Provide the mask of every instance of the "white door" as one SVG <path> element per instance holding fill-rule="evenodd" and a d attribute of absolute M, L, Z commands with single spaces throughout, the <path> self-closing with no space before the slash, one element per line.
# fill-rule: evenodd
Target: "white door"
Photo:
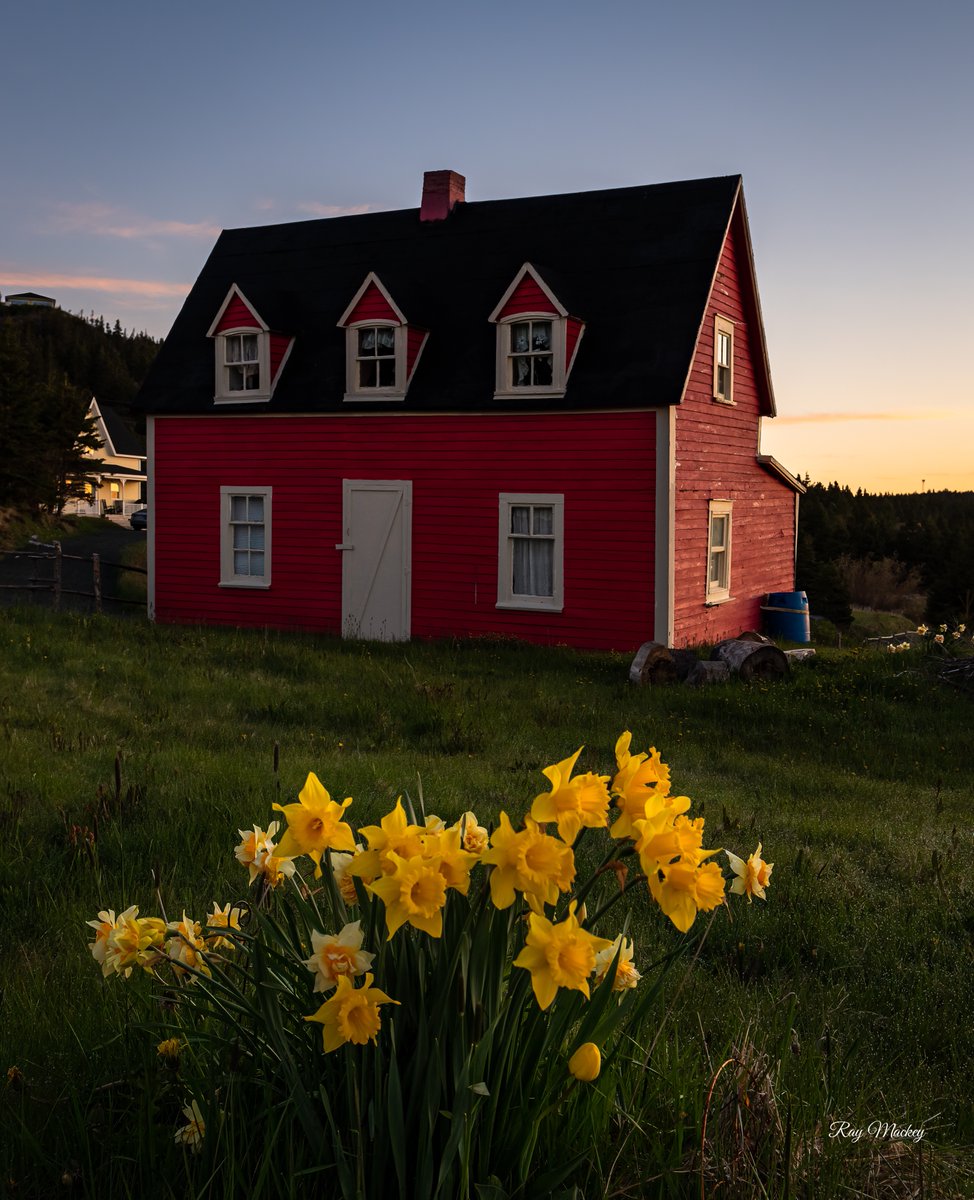
<path fill-rule="evenodd" d="M 408 640 L 410 635 L 411 481 L 374 481 L 344 480 L 343 485 L 343 542 L 336 547 L 342 552 L 342 632 L 344 637 L 384 640 Z"/>

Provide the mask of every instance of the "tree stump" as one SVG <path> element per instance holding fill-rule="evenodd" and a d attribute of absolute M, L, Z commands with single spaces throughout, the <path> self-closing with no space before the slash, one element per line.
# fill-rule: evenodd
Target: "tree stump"
<path fill-rule="evenodd" d="M 646 642 L 639 648 L 630 667 L 629 676 L 630 682 L 641 685 L 668 683 L 675 681 L 677 677 L 676 665 L 670 652 L 664 645 L 654 642 Z"/>
<path fill-rule="evenodd" d="M 681 682 L 685 682 L 692 671 L 700 661 L 699 655 L 692 649 L 675 649 L 670 652 L 675 666 L 677 679 Z"/>
<path fill-rule="evenodd" d="M 730 676 L 730 670 L 727 664 L 721 661 L 714 661 L 698 660 L 687 676 L 685 681 L 688 686 L 701 686 L 729 681 Z"/>
<path fill-rule="evenodd" d="M 719 643 L 713 650 L 711 659 L 725 663 L 731 671 L 744 680 L 759 679 L 776 679 L 786 677 L 790 669 L 788 660 L 784 653 L 774 645 L 764 645 L 737 639 L 732 639 Z"/>

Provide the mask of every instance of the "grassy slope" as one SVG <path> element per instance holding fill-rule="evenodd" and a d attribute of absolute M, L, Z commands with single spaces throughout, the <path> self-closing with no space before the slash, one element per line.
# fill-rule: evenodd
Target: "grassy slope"
<path fill-rule="evenodd" d="M 3 1011 L 0 1069 L 17 1062 L 44 1109 L 117 1069 L 111 1034 L 126 1005 L 124 988 L 103 986 L 85 948 L 85 921 L 101 907 L 155 909 L 149 869 L 159 871 L 169 908 L 199 912 L 241 890 L 232 852 L 236 828 L 267 821 L 276 791 L 271 748 L 279 742 L 281 791 L 291 798 L 312 768 L 338 796 L 353 795 L 357 823 L 375 818 L 421 778 L 427 806 L 448 818 L 471 806 L 484 817 L 502 807 L 520 816 L 545 784 L 539 770 L 587 744 L 580 768 L 612 770 L 611 749 L 622 728 L 634 730 L 634 750 L 656 744 L 672 769 L 674 784 L 707 819 L 708 842 L 746 855 L 760 837 L 775 868 L 770 903 L 718 915 L 699 959 L 689 972 L 653 1062 L 669 1083 L 633 1097 L 662 1169 L 682 1161 L 678 1130 L 699 1120 L 711 1065 L 748 1039 L 773 1059 L 780 1109 L 791 1109 L 796 1139 L 811 1139 L 831 1118 L 927 1123 L 929 1137 L 958 1143 L 972 1138 L 969 1073 L 974 1037 L 966 1009 L 973 963 L 971 699 L 936 686 L 919 657 L 827 651 L 784 684 L 636 690 L 626 684 L 627 659 L 503 644 L 367 645 L 283 634 L 148 627 L 135 622 L 0 611 L 0 796 Z M 673 944 L 676 934 L 640 903 L 636 922 L 637 962 Z M 93 862 L 71 826 L 94 828 L 99 787 L 112 791 L 115 750 L 122 754 L 123 802 L 103 801 Z M 51 1160 L 72 1154 L 52 1140 Z"/>

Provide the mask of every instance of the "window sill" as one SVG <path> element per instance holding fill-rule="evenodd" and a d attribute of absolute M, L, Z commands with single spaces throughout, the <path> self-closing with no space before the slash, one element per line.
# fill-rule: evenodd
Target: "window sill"
<path fill-rule="evenodd" d="M 736 402 L 732 399 L 719 396 L 713 396 L 713 402 L 728 407 L 736 407 Z"/>
<path fill-rule="evenodd" d="M 214 398 L 214 404 L 218 405 L 227 404 L 244 404 L 267 403 L 271 398 L 269 394 L 261 393 L 256 394 L 252 393 L 238 393 L 240 394 L 222 395 L 216 395 Z"/>
<path fill-rule="evenodd" d="M 724 596 L 711 596 L 706 599 L 705 604 L 706 607 L 716 607 L 732 601 L 736 598 L 729 594 Z"/>
<path fill-rule="evenodd" d="M 494 399 L 546 398 L 561 399 L 565 394 L 564 388 L 526 388 L 495 390 Z"/>
<path fill-rule="evenodd" d="M 343 398 L 343 402 L 362 402 L 401 401 L 405 400 L 405 392 L 398 390 L 385 390 L 376 389 L 367 393 L 346 392 Z"/>
<path fill-rule="evenodd" d="M 269 581 L 254 582 L 239 580 L 221 580 L 218 585 L 220 588 L 230 588 L 254 590 L 269 590 L 271 586 Z"/>
<path fill-rule="evenodd" d="M 506 610 L 561 613 L 565 605 L 550 600 L 546 602 L 524 598 L 523 600 L 497 601 L 495 608 Z"/>

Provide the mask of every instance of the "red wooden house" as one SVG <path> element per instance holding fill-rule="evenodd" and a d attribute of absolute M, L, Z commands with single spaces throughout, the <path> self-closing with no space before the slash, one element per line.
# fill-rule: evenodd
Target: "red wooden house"
<path fill-rule="evenodd" d="M 160 621 L 296 628 L 379 638 L 496 635 L 589 648 L 631 650 L 647 640 L 685 646 L 757 627 L 765 592 L 792 590 L 799 482 L 759 450 L 760 422 L 775 411 L 740 177 L 492 202 L 465 203 L 463 178 L 450 171 L 425 175 L 422 208 L 223 232 L 142 389 L 149 445 L 150 615 Z"/>

